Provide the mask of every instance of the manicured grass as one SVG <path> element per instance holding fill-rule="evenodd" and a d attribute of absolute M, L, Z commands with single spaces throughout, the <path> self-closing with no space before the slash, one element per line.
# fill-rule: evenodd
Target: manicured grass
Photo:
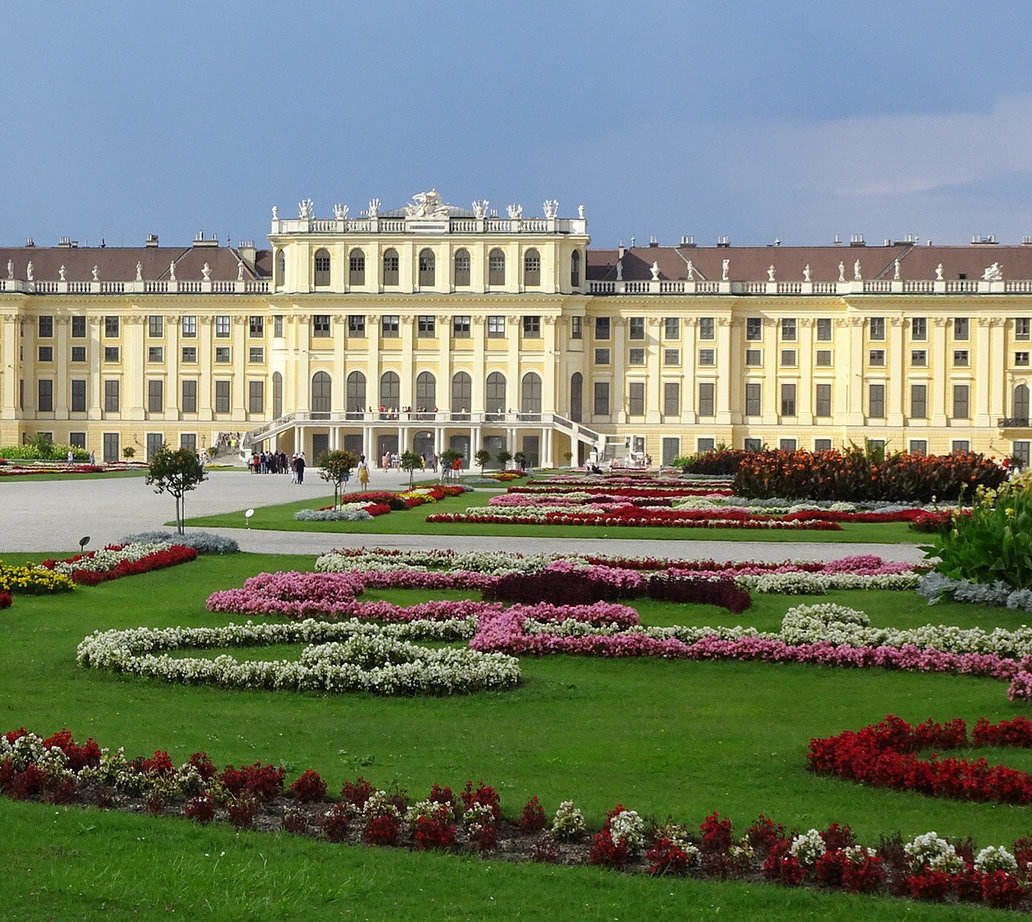
<path fill-rule="evenodd" d="M 118 470 L 120 471 L 79 473 L 55 471 L 46 473 L 17 475 L 0 475 L 0 484 L 7 483 L 29 481 L 84 480 L 101 479 L 113 479 L 129 477 L 146 477 L 147 470 Z"/>
<path fill-rule="evenodd" d="M 206 595 L 263 570 L 311 569 L 314 557 L 236 554 L 192 563 L 53 597 L 20 597 L 0 615 L 0 731 L 23 725 L 45 734 L 63 727 L 134 755 L 166 748 L 177 762 L 205 749 L 216 763 L 284 762 L 290 781 L 308 766 L 319 771 L 334 789 L 360 773 L 382 787 L 395 783 L 422 797 L 434 782 L 456 786 L 481 778 L 498 788 L 506 814 L 514 816 L 533 793 L 552 812 L 562 799 L 574 799 L 596 827 L 618 801 L 645 814 L 697 824 L 715 809 L 742 827 L 762 812 L 793 828 L 849 823 L 864 843 L 899 829 L 907 837 L 930 830 L 1006 846 L 1029 831 L 1028 808 L 963 803 L 862 787 L 808 773 L 805 756 L 808 739 L 862 726 L 893 712 L 911 721 L 1013 717 L 1025 710 L 1007 701 L 1004 682 L 948 676 L 774 665 L 553 657 L 521 659 L 524 683 L 514 691 L 439 698 L 380 698 L 363 694 L 338 696 L 188 687 L 76 668 L 74 647 L 89 631 L 113 627 L 224 624 L 233 619 L 205 612 Z M 3 918 L 85 918 L 191 912 L 206 918 L 301 918 L 320 910 L 371 918 L 643 918 L 694 918 L 720 910 L 731 918 L 825 916 L 968 918 L 963 911 L 757 886 L 637 879 L 600 871 L 520 865 L 354 848 L 94 811 L 0 802 Z M 1014 612 L 963 606 L 928 608 L 912 593 L 868 592 L 821 597 L 865 608 L 877 623 L 908 625 L 930 621 L 1015 627 L 1023 620 Z M 781 613 L 806 597 L 758 596 L 751 610 L 721 619 L 773 630 Z M 639 605 L 648 623 L 714 623 L 719 611 L 648 602 Z M 1030 753 L 989 754 L 1027 769 Z M 414 602 L 428 594 L 391 590 L 378 596 Z"/>
<path fill-rule="evenodd" d="M 928 537 L 910 530 L 907 523 L 843 523 L 840 531 L 662 527 L 634 527 L 579 525 L 554 525 L 471 523 L 430 523 L 425 516 L 440 512 L 462 512 L 468 507 L 486 505 L 496 491 L 478 490 L 407 510 L 395 511 L 364 522 L 332 522 L 294 521 L 293 514 L 302 509 L 314 509 L 333 504 L 333 494 L 310 496 L 291 503 L 256 508 L 249 527 L 268 530 L 363 534 L 400 534 L 533 537 L 552 538 L 603 538 L 673 540 L 748 541 L 838 543 L 925 543 Z M 201 528 L 218 527 L 245 528 L 242 510 L 233 512 L 187 519 L 187 526 Z"/>

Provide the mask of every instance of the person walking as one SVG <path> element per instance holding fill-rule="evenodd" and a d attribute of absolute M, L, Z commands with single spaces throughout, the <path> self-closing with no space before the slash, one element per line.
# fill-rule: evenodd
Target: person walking
<path fill-rule="evenodd" d="M 303 451 L 298 456 L 295 463 L 296 481 L 299 485 L 303 485 L 304 473 L 306 464 Z"/>
<path fill-rule="evenodd" d="M 369 481 L 369 469 L 364 455 L 361 455 L 358 465 L 358 478 L 360 485 L 363 490 L 367 488 Z"/>

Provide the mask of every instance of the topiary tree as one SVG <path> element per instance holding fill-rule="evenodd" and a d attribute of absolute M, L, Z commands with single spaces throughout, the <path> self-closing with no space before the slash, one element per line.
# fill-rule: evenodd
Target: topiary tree
<path fill-rule="evenodd" d="M 452 473 L 454 462 L 463 458 L 462 452 L 450 448 L 442 451 L 440 457 L 441 465 L 442 481 Z"/>
<path fill-rule="evenodd" d="M 135 456 L 135 448 L 131 446 L 126 446 L 128 447 L 123 448 L 123 455 L 125 459 L 130 460 Z"/>
<path fill-rule="evenodd" d="M 176 505 L 176 520 L 178 534 L 184 534 L 185 508 L 185 493 L 194 489 L 196 485 L 206 479 L 204 468 L 194 451 L 184 448 L 173 450 L 164 443 L 154 454 L 148 468 L 148 473 L 145 481 L 147 485 L 153 485 L 156 493 L 168 492 L 174 497 Z"/>
<path fill-rule="evenodd" d="M 516 451 L 513 456 L 514 461 L 520 470 L 525 470 L 527 458 L 525 453 L 521 451 Z"/>
<path fill-rule="evenodd" d="M 423 460 L 421 455 L 411 450 L 407 450 L 401 455 L 400 463 L 401 469 L 410 473 L 410 481 L 409 488 L 413 488 L 414 470 L 423 466 Z"/>
<path fill-rule="evenodd" d="M 341 495 L 353 469 L 357 462 L 353 454 L 345 450 L 335 450 L 328 453 L 322 457 L 320 477 L 324 480 L 333 484 L 334 488 L 334 504 L 335 508 L 340 505 Z"/>
<path fill-rule="evenodd" d="M 504 471 L 507 467 L 508 462 L 514 457 L 507 449 L 504 448 L 497 453 L 496 457 Z"/>
<path fill-rule="evenodd" d="M 491 458 L 490 452 L 485 449 L 480 449 L 474 456 L 475 463 L 480 467 L 482 477 L 484 474 L 484 468 Z"/>

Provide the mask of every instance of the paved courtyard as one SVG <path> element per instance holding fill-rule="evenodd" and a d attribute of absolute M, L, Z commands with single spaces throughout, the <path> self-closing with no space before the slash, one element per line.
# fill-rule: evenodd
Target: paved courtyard
<path fill-rule="evenodd" d="M 459 550 L 497 550 L 530 553 L 577 551 L 725 560 L 832 559 L 859 553 L 875 553 L 886 559 L 916 562 L 924 557 L 915 545 L 757 542 L 753 541 L 659 540 L 625 538 L 599 539 L 336 534 L 268 531 L 252 529 L 211 529 L 216 533 L 234 536 L 244 551 L 319 554 L 333 547 L 381 546 L 403 549 L 450 547 Z M 157 495 L 141 478 L 131 478 L 21 482 L 12 479 L 0 481 L 0 552 L 77 551 L 80 538 L 89 534 L 91 550 L 116 541 L 131 533 L 162 528 L 174 517 L 174 502 L 167 494 Z M 287 475 L 255 475 L 240 471 L 215 471 L 186 497 L 187 517 L 220 513 L 293 501 L 303 496 L 322 497 L 333 491 L 310 470 L 303 485 L 293 485 Z M 407 473 L 373 471 L 372 489 L 395 489 L 408 485 Z"/>

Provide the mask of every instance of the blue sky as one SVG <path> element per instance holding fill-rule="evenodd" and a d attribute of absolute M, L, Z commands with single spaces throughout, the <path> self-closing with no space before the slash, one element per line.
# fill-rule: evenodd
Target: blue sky
<path fill-rule="evenodd" d="M 321 217 L 339 200 L 358 213 L 375 195 L 387 209 L 432 186 L 456 205 L 487 197 L 498 210 L 519 201 L 528 215 L 540 214 L 545 198 L 556 198 L 567 216 L 584 203 L 594 247 L 692 235 L 703 245 L 726 233 L 734 243 L 823 243 L 862 232 L 870 243 L 913 233 L 937 243 L 965 243 L 977 232 L 1015 243 L 1032 232 L 1032 69 L 1028 62 L 1032 4 L 993 2 L 693 2 L 396 2 L 112 2 L 80 4 L 10 0 L 5 9 L 0 179 L 5 191 L 0 243 L 51 245 L 64 235 L 92 244 L 136 245 L 155 232 L 164 244 L 186 244 L 197 231 L 264 243 L 272 203 L 291 216 L 299 199 L 311 197 Z"/>

